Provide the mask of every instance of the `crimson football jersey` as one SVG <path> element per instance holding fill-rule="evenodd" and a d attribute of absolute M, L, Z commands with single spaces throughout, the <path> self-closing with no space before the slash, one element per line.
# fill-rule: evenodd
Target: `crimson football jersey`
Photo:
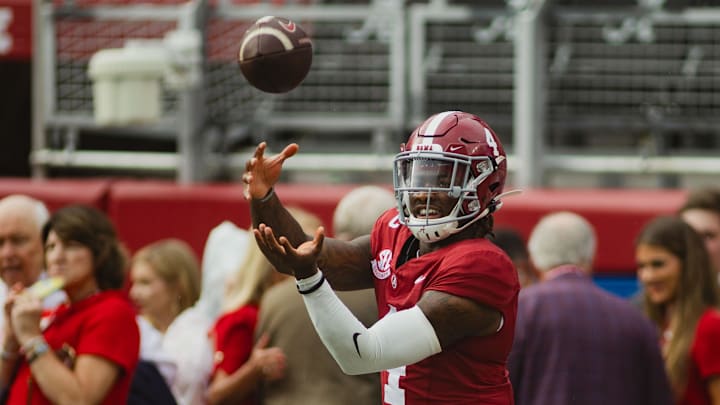
<path fill-rule="evenodd" d="M 513 404 L 513 394 L 506 367 L 506 361 L 513 342 L 519 287 L 517 274 L 509 257 L 489 240 L 482 238 L 464 240 L 418 257 L 406 258 L 404 246 L 414 235 L 398 221 L 397 209 L 393 208 L 382 215 L 375 224 L 371 238 L 372 264 L 379 314 L 381 318 L 389 313 L 413 307 L 426 290 L 434 290 L 469 299 L 499 310 L 505 321 L 500 331 L 489 336 L 466 338 L 439 353 L 413 364 L 381 372 L 384 404 L 394 405 L 443 404 L 469 404 L 506 405 Z"/>

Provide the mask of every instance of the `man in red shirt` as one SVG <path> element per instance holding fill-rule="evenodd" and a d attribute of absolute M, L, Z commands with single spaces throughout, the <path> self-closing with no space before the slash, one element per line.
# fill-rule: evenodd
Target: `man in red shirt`
<path fill-rule="evenodd" d="M 294 275 L 314 325 L 327 348 L 345 373 L 356 374 L 382 371 L 383 403 L 409 405 L 430 403 L 477 404 L 513 404 L 512 389 L 507 375 L 506 362 L 513 340 L 519 284 L 512 262 L 504 252 L 484 237 L 493 231 L 492 213 L 499 208 L 506 174 L 506 157 L 500 141 L 487 124 L 474 115 L 456 111 L 449 111 L 431 116 L 413 132 L 394 161 L 394 187 L 398 206 L 380 216 L 371 234 L 346 242 L 325 237 L 323 228 L 319 228 L 313 237 L 307 236 L 286 211 L 272 189 L 280 175 L 282 163 L 297 152 L 299 146 L 292 144 L 275 156 L 264 158 L 265 144 L 261 143 L 247 165 L 243 178 L 246 198 L 250 199 L 255 237 L 264 253 L 279 271 Z M 338 291 L 375 287 L 381 319 L 370 328 L 363 326 L 337 298 L 330 286 Z"/>

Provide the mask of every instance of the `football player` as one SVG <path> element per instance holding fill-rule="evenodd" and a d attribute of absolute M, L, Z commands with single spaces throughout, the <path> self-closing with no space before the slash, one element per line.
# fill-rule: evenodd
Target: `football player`
<path fill-rule="evenodd" d="M 513 341 L 519 286 L 516 271 L 507 255 L 485 237 L 492 232 L 494 212 L 499 208 L 506 175 L 506 156 L 499 138 L 486 123 L 474 115 L 457 111 L 448 111 L 431 116 L 414 130 L 394 160 L 394 187 L 397 206 L 379 217 L 371 234 L 347 242 L 325 237 L 322 227 L 312 236 L 306 235 L 284 208 L 272 188 L 279 178 L 283 162 L 299 151 L 296 144 L 288 145 L 280 154 L 264 157 L 266 145 L 261 143 L 247 164 L 243 178 L 245 195 L 250 201 L 255 237 L 264 253 L 279 271 L 294 275 L 314 325 L 327 348 L 346 373 L 355 374 L 381 371 L 384 404 L 452 403 L 457 404 L 513 404 L 512 391 L 506 368 L 506 361 Z M 339 301 L 333 290 L 361 289 L 375 287 L 380 318 L 372 327 L 366 328 Z"/>

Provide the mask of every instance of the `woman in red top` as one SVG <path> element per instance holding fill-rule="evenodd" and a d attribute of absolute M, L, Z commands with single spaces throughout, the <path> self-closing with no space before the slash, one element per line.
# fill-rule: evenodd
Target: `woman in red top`
<path fill-rule="evenodd" d="M 711 262 L 701 237 L 679 217 L 660 217 L 645 226 L 636 243 L 636 258 L 638 269 L 638 277 L 643 286 L 645 311 L 656 324 L 661 332 L 661 341 L 667 371 L 679 405 L 703 405 L 720 404 L 720 294 Z"/>
<path fill-rule="evenodd" d="M 279 348 L 265 348 L 267 337 L 262 338 L 253 348 L 254 336 L 258 312 L 258 304 L 264 292 L 273 284 L 275 273 L 272 267 L 260 252 L 254 241 L 249 241 L 248 251 L 241 267 L 231 281 L 223 303 L 223 311 L 210 332 L 215 348 L 214 358 L 215 364 L 207 394 L 208 404 L 230 403 L 242 405 L 254 405 L 258 403 L 254 393 L 261 379 L 276 380 L 284 376 L 285 356 Z"/>
<path fill-rule="evenodd" d="M 253 348 L 254 337 L 258 316 L 258 305 L 265 291 L 274 284 L 285 279 L 284 275 L 277 273 L 259 249 L 255 241 L 251 239 L 242 265 L 230 282 L 223 301 L 222 313 L 212 329 L 211 334 L 215 344 L 215 366 L 207 396 L 209 404 L 226 403 L 253 405 L 259 403 L 254 391 L 261 380 L 272 381 L 282 378 L 286 367 L 285 356 L 281 349 L 274 347 L 266 348 L 269 338 L 263 335 Z M 313 229 L 321 224 L 320 218 L 299 208 L 290 207 L 291 215 L 303 226 L 308 229 Z"/>
<path fill-rule="evenodd" d="M 139 337 L 134 311 L 121 292 L 125 278 L 125 255 L 118 241 L 113 225 L 103 213 L 93 208 L 77 205 L 64 208 L 55 213 L 43 229 L 47 272 L 52 277 L 60 277 L 69 301 L 41 321 L 42 309 L 40 300 L 31 292 L 24 291 L 21 286 L 14 286 L 5 306 L 9 323 L 3 347 L 0 383 L 8 390 L 8 404 L 126 404 L 131 379 L 138 359 Z"/>

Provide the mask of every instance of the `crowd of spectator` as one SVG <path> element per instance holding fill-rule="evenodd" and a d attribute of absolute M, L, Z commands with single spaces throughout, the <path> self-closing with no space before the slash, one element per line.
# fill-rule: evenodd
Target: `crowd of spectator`
<path fill-rule="evenodd" d="M 0 324 L 3 339 L 0 380 L 3 403 L 216 404 L 381 403 L 382 384 L 377 373 L 355 376 L 345 375 L 318 338 L 293 281 L 275 270 L 246 230 L 234 227 L 229 238 L 241 247 L 224 256 L 224 264 L 232 263 L 233 270 L 207 270 L 183 240 L 159 240 L 129 255 L 117 237 L 113 224 L 101 211 L 85 206 L 66 206 L 51 215 L 42 202 L 21 194 L 0 199 L 0 291 L 6 304 Z M 521 284 L 513 345 L 507 366 L 517 404 L 720 404 L 720 189 L 693 190 L 675 216 L 658 217 L 646 225 L 638 236 L 635 248 L 640 292 L 629 301 L 595 286 L 592 276 L 596 240 L 592 224 L 573 212 L 555 212 L 541 219 L 526 240 L 513 229 L 499 229 L 488 237 L 504 250 L 515 265 Z M 379 187 L 360 187 L 339 204 L 333 225 L 338 237 L 350 240 L 368 233 L 380 213 L 396 204 L 391 192 Z M 367 327 L 378 320 L 373 290 L 339 294 L 342 300 Z M 34 283 L 57 276 L 65 279 L 61 289 L 38 296 L 25 292 Z M 323 223 L 316 217 L 298 208 L 290 211 L 309 235 Z"/>

